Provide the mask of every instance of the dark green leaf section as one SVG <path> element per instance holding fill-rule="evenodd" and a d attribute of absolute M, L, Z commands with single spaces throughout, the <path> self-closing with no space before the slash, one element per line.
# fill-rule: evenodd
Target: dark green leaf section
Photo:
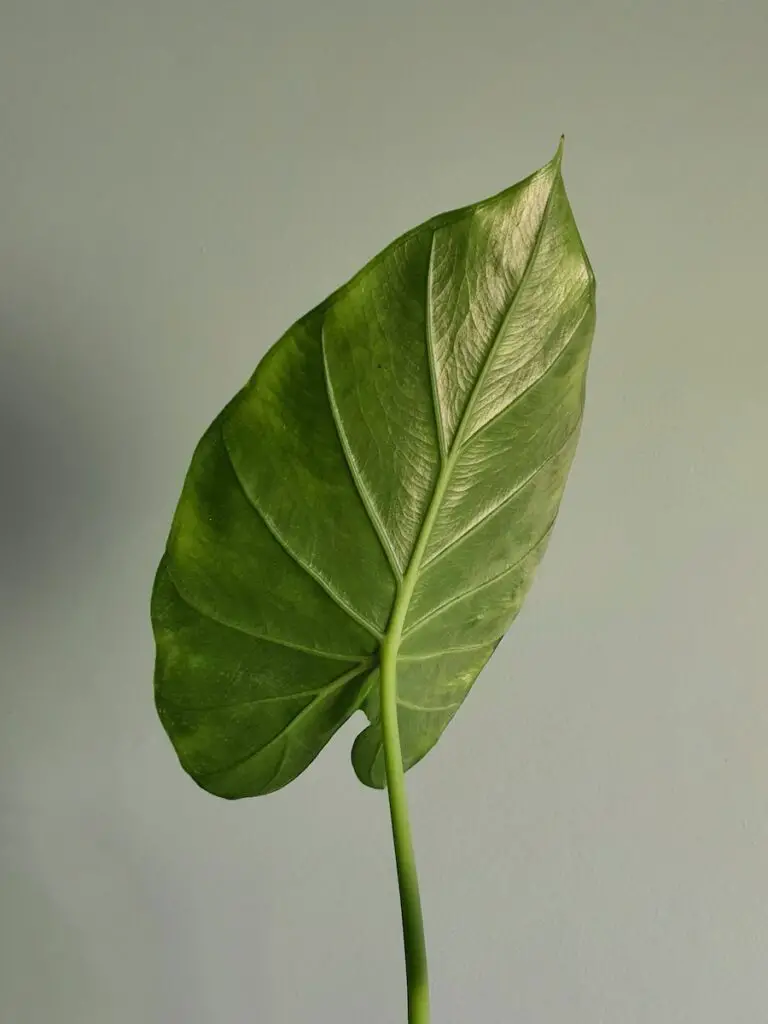
<path fill-rule="evenodd" d="M 158 712 L 175 743 L 182 765 L 209 790 L 227 798 L 240 795 L 242 787 L 256 785 L 264 792 L 275 790 L 306 767 L 343 720 L 355 710 L 365 692 L 373 659 L 350 660 L 320 656 L 252 636 L 200 613 L 180 595 L 164 562 L 156 577 L 152 605 L 157 646 L 156 679 Z"/>
<path fill-rule="evenodd" d="M 223 416 L 211 426 L 196 450 L 174 518 L 164 562 L 181 595 L 207 617 L 276 643 L 329 654 L 355 657 L 373 654 L 377 647 L 376 638 L 347 612 L 275 537 L 248 498 L 234 470 L 222 433 Z"/>
<path fill-rule="evenodd" d="M 368 515 L 362 497 L 355 489 L 327 393 L 322 344 L 323 316 L 316 313 L 297 325 L 269 352 L 223 424 L 225 443 L 237 476 L 252 506 L 285 548 L 355 619 L 379 633 L 385 631 L 395 594 L 395 577 Z"/>
<path fill-rule="evenodd" d="M 158 710 L 185 769 L 207 790 L 229 798 L 271 792 L 297 776 L 355 710 L 362 707 L 370 723 L 353 745 L 354 771 L 367 786 L 384 785 L 377 668 L 380 642 L 403 621 L 398 664 L 398 710 L 405 767 L 415 765 L 435 744 L 520 608 L 550 538 L 580 431 L 595 316 L 594 279 L 565 195 L 558 154 L 545 168 L 490 200 L 434 218 L 395 241 L 340 290 L 292 326 L 261 362 L 247 385 L 213 423 L 195 450 L 155 585 L 152 611 L 157 647 L 156 694 Z"/>

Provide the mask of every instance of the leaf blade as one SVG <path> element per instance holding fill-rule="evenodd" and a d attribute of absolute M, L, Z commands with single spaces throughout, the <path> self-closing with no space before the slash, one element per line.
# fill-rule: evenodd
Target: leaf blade
<path fill-rule="evenodd" d="M 405 768 L 417 763 L 437 741 L 520 608 L 551 536 L 581 428 L 587 367 L 594 331 L 595 281 L 561 181 L 561 146 L 552 161 L 526 179 L 488 200 L 431 219 L 393 242 L 341 288 L 290 328 L 204 436 L 193 459 L 161 567 L 176 584 L 177 598 L 207 617 L 207 626 L 166 628 L 156 612 L 158 709 L 185 768 L 202 786 L 229 798 L 270 792 L 295 778 L 360 706 L 370 721 L 353 745 L 353 765 L 360 780 L 373 787 L 383 784 L 376 666 L 380 644 L 395 635 L 400 646 L 398 711 Z M 182 676 L 166 673 L 170 634 L 187 650 L 189 664 L 214 660 L 206 704 L 194 710 Z M 216 621 L 257 643 L 271 643 L 285 655 L 251 647 L 226 671 L 208 636 Z M 214 694 L 250 693 L 246 701 L 216 708 Z M 189 689 L 200 700 L 198 677 L 191 668 Z M 318 664 L 297 666 L 306 655 Z"/>

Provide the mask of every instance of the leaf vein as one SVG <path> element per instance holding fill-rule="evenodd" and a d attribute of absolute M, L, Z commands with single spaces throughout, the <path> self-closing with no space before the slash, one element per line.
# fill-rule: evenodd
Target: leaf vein
<path fill-rule="evenodd" d="M 445 432 L 441 403 L 439 399 L 438 376 L 435 358 L 433 313 L 432 302 L 435 245 L 437 229 L 433 229 L 430 246 L 427 277 L 426 302 L 426 345 L 428 357 L 433 406 L 441 460 L 444 461 L 447 451 Z"/>
<path fill-rule="evenodd" d="M 377 639 L 381 640 L 383 635 L 379 629 L 358 612 L 343 598 L 335 591 L 322 575 L 301 559 L 295 553 L 284 539 L 271 519 L 257 504 L 246 488 L 238 473 L 222 430 L 223 446 L 237 483 L 248 503 L 262 521 L 277 542 L 296 565 L 306 574 L 317 583 L 342 611 L 373 635 Z"/>
<path fill-rule="evenodd" d="M 435 483 L 430 502 L 393 608 L 393 612 L 387 630 L 387 636 L 393 635 L 397 650 L 402 640 L 402 631 L 409 606 L 422 565 L 427 546 L 461 448 L 473 411 L 476 397 L 484 382 L 488 368 L 497 350 L 504 327 L 508 322 L 538 252 L 550 209 L 559 173 L 559 164 L 544 207 L 532 249 L 512 299 L 481 365 L 479 372 L 461 416 L 448 457 L 443 463 Z M 370 769 L 372 776 L 376 759 L 374 756 Z M 379 722 L 379 744 L 382 738 L 382 728 Z M 396 690 L 393 696 L 396 708 Z"/>
<path fill-rule="evenodd" d="M 562 444 L 512 490 L 501 502 L 490 509 L 463 531 L 423 562 L 422 571 L 440 560 L 448 553 L 461 543 L 515 498 L 549 466 L 562 455 L 579 431 L 583 419 L 580 415 L 575 425 L 568 433 Z"/>
<path fill-rule="evenodd" d="M 398 654 L 398 661 L 422 661 L 440 657 L 447 655 L 467 652 L 492 647 L 500 642 L 503 636 L 493 641 L 484 641 L 480 643 L 439 649 L 434 651 L 410 654 Z"/>
<path fill-rule="evenodd" d="M 454 447 L 460 448 L 464 440 L 464 434 L 470 421 L 478 394 L 481 390 L 490 367 L 503 337 L 505 329 L 515 310 L 539 251 L 544 234 L 558 178 L 561 174 L 558 169 L 550 189 L 532 247 L 516 289 L 503 316 L 492 342 L 480 366 L 479 371 L 461 418 L 461 422 L 454 439 Z"/>
<path fill-rule="evenodd" d="M 521 399 L 544 380 L 552 371 L 556 369 L 561 360 L 569 353 L 570 344 L 584 321 L 591 307 L 589 302 L 561 349 L 544 371 L 519 392 L 511 401 L 462 441 L 462 445 L 466 445 L 480 436 L 501 418 L 515 408 Z M 580 298 L 587 294 L 592 290 L 588 287 Z"/>
<path fill-rule="evenodd" d="M 324 651 L 304 645 L 270 636 L 231 622 L 217 616 L 212 615 L 210 611 L 202 609 L 185 594 L 175 579 L 166 560 L 165 569 L 172 584 L 182 602 L 202 617 L 220 626 L 265 642 L 295 650 L 322 658 L 351 662 L 357 662 L 361 659 L 359 653 L 350 655 Z"/>
<path fill-rule="evenodd" d="M 197 778 L 208 778 L 226 774 L 241 767 L 257 756 L 264 753 L 279 741 L 286 739 L 304 717 L 308 715 L 319 702 L 326 697 L 331 695 L 356 678 L 365 669 L 358 664 L 355 668 L 344 674 L 324 689 L 311 701 L 274 736 L 265 744 L 253 750 L 248 754 L 224 768 L 205 773 L 197 773 Z"/>
<path fill-rule="evenodd" d="M 408 710 L 412 710 L 422 712 L 438 712 L 456 709 L 461 705 L 461 701 L 451 703 L 446 705 L 426 706 L 416 704 L 402 699 L 398 697 L 397 701 L 398 705 Z"/>
<path fill-rule="evenodd" d="M 397 581 L 402 580 L 402 571 L 398 563 L 396 554 L 390 538 L 375 508 L 350 446 L 335 397 L 326 354 L 324 320 L 321 329 L 321 343 L 326 393 L 335 427 L 353 483 L 361 500 L 370 523 L 377 537 Z"/>
<path fill-rule="evenodd" d="M 285 694 L 263 696 L 250 699 L 238 700 L 230 703 L 199 706 L 184 705 L 170 699 L 159 690 L 156 698 L 164 704 L 184 712 L 201 713 L 228 710 L 233 710 L 237 708 L 253 705 L 303 699 L 309 697 L 315 697 L 327 691 L 327 686 L 308 690 Z M 371 667 L 374 663 L 374 658 L 358 661 L 357 668 Z"/>
<path fill-rule="evenodd" d="M 416 632 L 425 624 L 436 618 L 445 611 L 485 588 L 497 582 L 505 576 L 517 570 L 538 546 L 542 544 L 553 530 L 556 517 L 554 517 L 542 535 L 526 548 L 522 555 L 516 559 L 514 563 L 487 580 L 456 595 L 423 616 L 411 625 L 403 634 L 403 640 Z"/>

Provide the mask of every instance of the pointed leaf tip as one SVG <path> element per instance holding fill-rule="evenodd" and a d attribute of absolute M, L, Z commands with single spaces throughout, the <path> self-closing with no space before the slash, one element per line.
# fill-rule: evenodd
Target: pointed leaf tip
<path fill-rule="evenodd" d="M 564 146 L 564 134 L 561 134 L 556 152 L 553 158 L 552 163 L 558 170 L 561 165 Z"/>

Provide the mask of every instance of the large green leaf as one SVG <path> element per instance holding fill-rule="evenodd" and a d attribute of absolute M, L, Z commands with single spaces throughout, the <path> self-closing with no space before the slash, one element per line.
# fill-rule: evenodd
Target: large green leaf
<path fill-rule="evenodd" d="M 560 171 L 561 147 L 549 165 L 489 200 L 433 218 L 395 241 L 338 291 L 293 325 L 261 361 L 252 378 L 206 431 L 194 454 L 156 579 L 151 607 L 157 647 L 155 688 L 158 711 L 184 767 L 203 788 L 234 799 L 277 790 L 302 772 L 342 724 L 360 707 L 370 720 L 353 747 L 353 765 L 362 782 L 379 788 L 385 784 L 379 716 L 378 653 L 388 628 L 402 632 L 398 658 L 398 714 L 405 767 L 414 766 L 435 744 L 518 611 L 552 531 L 579 432 L 595 313 L 595 281 L 570 209 Z"/>

